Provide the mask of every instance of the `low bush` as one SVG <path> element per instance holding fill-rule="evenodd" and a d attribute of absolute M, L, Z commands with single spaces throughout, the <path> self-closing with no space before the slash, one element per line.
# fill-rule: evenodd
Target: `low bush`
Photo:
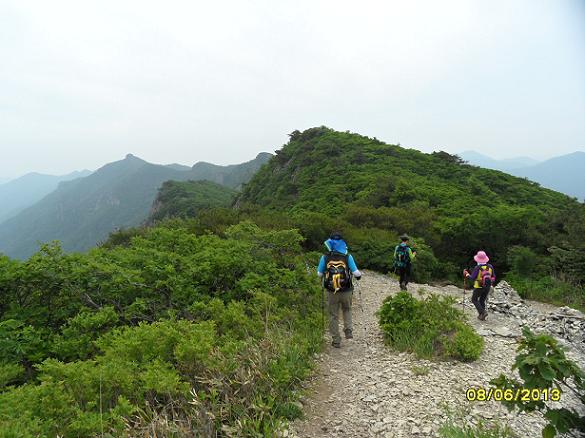
<path fill-rule="evenodd" d="M 570 306 L 585 313 L 585 286 L 570 283 L 554 277 L 550 275 L 542 276 L 538 278 L 532 277 L 525 277 L 514 272 L 507 274 L 506 279 L 514 289 L 516 289 L 522 298 L 532 300 L 549 303 L 560 306 Z"/>
<path fill-rule="evenodd" d="M 211 234 L 195 235 L 188 229 L 190 222 L 175 220 L 129 237 L 123 243 L 95 249 L 86 254 L 63 254 L 57 245 L 49 245 L 26 262 L 0 261 L 5 269 L 0 270 L 0 437 L 77 436 L 146 436 L 154 432 L 159 436 L 273 436 L 283 422 L 300 414 L 295 398 L 295 386 L 308 375 L 314 353 L 321 347 L 320 291 L 316 277 L 307 271 L 301 247 L 301 236 L 294 230 L 263 230 L 249 221 L 225 229 L 221 236 Z"/>
<path fill-rule="evenodd" d="M 518 435 L 513 432 L 507 425 L 503 425 L 495 422 L 478 421 L 478 425 L 459 425 L 451 420 L 449 420 L 439 428 L 439 436 L 443 438 L 518 438 Z"/>
<path fill-rule="evenodd" d="M 385 299 L 378 314 L 379 322 L 385 337 L 387 344 L 400 351 L 410 351 L 416 353 L 418 357 L 425 358 L 454 359 L 464 361 L 473 361 L 478 359 L 483 349 L 483 340 L 466 321 L 463 312 L 453 307 L 454 300 L 449 297 L 443 297 L 432 294 L 420 302 L 407 292 L 402 292 Z"/>

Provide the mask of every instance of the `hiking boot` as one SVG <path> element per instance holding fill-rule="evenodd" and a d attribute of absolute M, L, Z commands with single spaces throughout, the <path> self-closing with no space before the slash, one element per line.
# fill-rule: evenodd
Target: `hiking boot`
<path fill-rule="evenodd" d="M 483 312 L 479 314 L 478 317 L 479 320 L 484 321 L 487 315 L 487 313 L 485 312 Z"/>
<path fill-rule="evenodd" d="M 485 320 L 487 317 L 488 316 L 488 312 L 486 311 L 483 312 L 483 316 L 482 320 Z"/>
<path fill-rule="evenodd" d="M 335 348 L 340 348 L 341 344 L 340 346 L 340 342 L 337 342 L 333 341 L 331 345 Z"/>
<path fill-rule="evenodd" d="M 352 330 L 345 330 L 345 338 L 348 339 L 353 339 L 353 337 Z"/>

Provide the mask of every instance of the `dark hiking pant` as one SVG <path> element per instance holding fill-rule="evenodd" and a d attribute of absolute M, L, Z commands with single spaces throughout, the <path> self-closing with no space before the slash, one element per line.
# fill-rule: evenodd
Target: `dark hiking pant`
<path fill-rule="evenodd" d="M 411 274 L 411 266 L 410 264 L 406 266 L 398 268 L 398 272 L 400 279 L 399 279 L 401 287 L 402 286 L 406 286 L 409 282 Z"/>
<path fill-rule="evenodd" d="M 472 295 L 472 301 L 475 306 L 477 310 L 479 315 L 485 312 L 486 308 L 486 301 L 490 288 L 474 288 Z"/>
<path fill-rule="evenodd" d="M 328 308 L 330 316 L 330 323 L 329 328 L 333 343 L 339 344 L 341 340 L 339 329 L 339 310 L 342 310 L 344 326 L 344 331 L 346 336 L 352 333 L 352 316 L 351 312 L 352 300 L 352 290 L 334 293 L 328 290 Z"/>

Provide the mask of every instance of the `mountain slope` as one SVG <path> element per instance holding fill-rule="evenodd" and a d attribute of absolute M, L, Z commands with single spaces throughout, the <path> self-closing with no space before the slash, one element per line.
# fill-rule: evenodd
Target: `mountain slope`
<path fill-rule="evenodd" d="M 536 202 L 549 209 L 571 204 L 569 197 L 541 188 L 537 184 L 496 171 L 461 164 L 456 157 L 443 152 L 428 154 L 388 144 L 356 134 L 337 132 L 328 128 L 323 127 L 311 129 L 292 137 L 290 142 L 281 149 L 265 168 L 260 170 L 245 187 L 240 198 L 240 202 L 250 202 L 273 208 L 290 207 L 296 209 L 311 209 L 337 214 L 345 212 L 348 203 L 371 207 L 408 206 L 423 205 L 451 217 L 459 216 L 475 206 L 480 207 L 488 202 L 493 206 L 498 204 L 530 206 Z"/>
<path fill-rule="evenodd" d="M 30 173 L 1 185 L 0 186 L 0 223 L 17 214 L 24 209 L 32 205 L 57 188 L 60 182 L 81 178 L 92 173 L 87 170 L 82 171 L 78 171 L 65 175 L 59 176 L 47 175 L 36 173 Z"/>
<path fill-rule="evenodd" d="M 168 181 L 163 184 L 159 191 L 154 203 L 147 222 L 150 225 L 169 217 L 194 217 L 199 210 L 207 208 L 218 207 L 230 207 L 238 192 L 228 187 L 206 180 L 200 181 Z"/>
<path fill-rule="evenodd" d="M 568 214 L 584 207 L 562 194 L 540 187 L 535 183 L 500 172 L 462 164 L 458 157 L 442 152 L 428 154 L 391 145 L 356 134 L 338 132 L 322 127 L 294 133 L 289 141 L 267 165 L 263 167 L 245 187 L 235 205 L 242 206 L 250 204 L 269 209 L 273 215 L 286 214 L 306 236 L 308 248 L 321 250 L 323 236 L 337 228 L 346 234 L 361 258 L 376 269 L 389 270 L 388 254 L 392 249 L 392 242 L 399 233 L 407 232 L 425 240 L 441 260 L 439 267 L 430 259 L 424 268 L 444 270 L 436 275 L 453 275 L 456 270 L 448 262 L 464 267 L 478 249 L 485 249 L 501 267 L 507 267 L 507 250 L 516 245 L 528 246 L 545 255 L 549 246 L 565 239 Z"/>
<path fill-rule="evenodd" d="M 465 151 L 457 154 L 461 158 L 470 164 L 486 168 L 508 172 L 515 169 L 518 169 L 535 165 L 540 162 L 529 157 L 520 157 L 498 160 L 475 151 Z"/>
<path fill-rule="evenodd" d="M 149 163 L 129 154 L 124 160 L 105 165 L 88 177 L 62 184 L 53 192 L 34 205 L 13 218 L 0 225 L 0 251 L 12 257 L 26 258 L 36 251 L 39 242 L 60 240 L 65 251 L 84 251 L 106 238 L 109 233 L 115 229 L 139 225 L 146 220 L 158 190 L 162 183 L 169 180 L 182 181 L 203 179 L 208 173 L 199 171 L 197 165 L 187 170 L 177 170 L 171 167 Z M 229 171 L 219 168 L 223 173 L 221 178 L 236 187 L 246 182 L 246 178 L 253 169 L 258 169 L 266 160 L 267 156 L 261 155 L 255 159 L 241 165 L 229 166 Z"/>
<path fill-rule="evenodd" d="M 540 184 L 545 187 L 576 197 L 580 200 L 585 200 L 585 152 L 578 151 L 571 154 L 553 158 L 532 166 L 518 169 L 511 170 L 510 173 L 517 176 L 525 177 Z"/>

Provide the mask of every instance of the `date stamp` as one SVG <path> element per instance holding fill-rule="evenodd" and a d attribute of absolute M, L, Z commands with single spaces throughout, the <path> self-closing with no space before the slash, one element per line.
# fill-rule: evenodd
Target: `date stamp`
<path fill-rule="evenodd" d="M 553 401 L 558 402 L 561 398 L 561 392 L 558 388 L 548 389 L 532 389 L 522 388 L 512 389 L 490 388 L 477 387 L 477 388 L 472 387 L 466 390 L 466 399 L 469 401 L 518 401 L 526 402 L 535 401 Z"/>

